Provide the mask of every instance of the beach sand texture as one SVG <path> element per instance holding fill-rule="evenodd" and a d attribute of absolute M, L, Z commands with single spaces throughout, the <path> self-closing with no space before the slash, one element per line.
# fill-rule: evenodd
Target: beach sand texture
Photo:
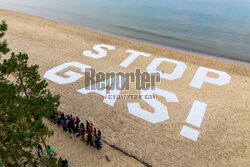
<path fill-rule="evenodd" d="M 60 110 L 78 117 L 82 120 L 88 120 L 94 123 L 94 127 L 101 129 L 104 139 L 153 166 L 250 166 L 250 83 L 250 67 L 204 57 L 120 38 L 65 24 L 34 16 L 0 9 L 0 20 L 7 20 L 8 28 L 6 36 L 12 50 L 16 52 L 24 52 L 29 55 L 31 64 L 38 64 L 41 77 L 48 70 L 64 63 L 74 61 L 89 65 L 99 71 L 109 72 L 114 71 L 133 72 L 137 67 L 146 72 L 146 68 L 154 59 L 163 57 L 184 62 L 187 66 L 186 70 L 181 78 L 173 81 L 162 79 L 156 87 L 175 93 L 180 103 L 168 103 L 161 97 L 157 97 L 163 104 L 167 104 L 170 120 L 156 124 L 152 124 L 128 113 L 127 102 L 139 102 L 142 107 L 152 112 L 152 108 L 141 100 L 117 100 L 114 107 L 104 104 L 102 96 L 95 94 L 84 95 L 75 91 L 85 87 L 83 78 L 71 84 L 60 85 L 48 80 L 50 90 L 54 93 L 61 95 L 61 103 Z M 56 134 L 47 141 L 61 157 L 68 159 L 71 166 L 144 166 L 137 161 L 104 144 L 102 150 L 98 151 L 85 145 L 80 139 L 65 133 L 57 127 L 49 123 Z M 200 132 L 197 143 L 180 135 L 183 124 L 195 128 L 185 123 L 187 117 L 194 100 L 198 100 L 207 103 L 207 109 L 200 128 L 196 128 Z M 189 86 L 195 73 L 199 66 L 220 70 L 228 73 L 231 77 L 231 81 L 228 85 L 219 86 L 207 83 L 203 84 L 201 89 L 194 88 Z M 83 50 L 91 50 L 95 44 L 107 44 L 116 46 L 116 49 L 108 52 L 108 56 L 100 59 L 94 59 L 82 55 Z M 126 68 L 118 65 L 128 57 L 127 48 L 151 54 L 151 57 L 139 57 Z M 165 69 L 169 74 L 174 68 L 173 64 L 162 63 L 158 69 Z M 135 90 L 135 86 L 132 82 L 130 90 L 121 92 L 121 94 L 140 94 Z M 76 72 L 81 72 L 76 68 L 69 68 L 57 74 L 62 76 L 69 69 Z M 105 159 L 105 155 L 109 156 L 110 162 Z"/>

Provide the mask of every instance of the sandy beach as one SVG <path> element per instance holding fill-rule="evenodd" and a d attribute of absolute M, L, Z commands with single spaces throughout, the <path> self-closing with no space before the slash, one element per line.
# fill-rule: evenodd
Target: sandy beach
<path fill-rule="evenodd" d="M 6 34 L 6 38 L 12 51 L 26 53 L 30 56 L 29 63 L 39 65 L 39 71 L 42 77 L 48 70 L 68 62 L 77 62 L 89 65 L 97 71 L 109 72 L 113 71 L 132 72 L 137 68 L 147 72 L 147 66 L 156 58 L 166 58 L 186 63 L 187 67 L 182 77 L 172 81 L 163 79 L 157 84 L 158 88 L 174 92 L 179 99 L 179 103 L 168 103 L 161 97 L 157 97 L 160 102 L 167 106 L 170 119 L 159 123 L 153 124 L 128 113 L 127 103 L 139 102 L 141 107 L 153 112 L 152 108 L 142 100 L 134 99 L 118 99 L 113 107 L 103 103 L 103 97 L 93 93 L 85 95 L 75 91 L 85 87 L 83 77 L 74 83 L 61 85 L 48 80 L 50 90 L 55 94 L 61 94 L 61 102 L 60 111 L 77 116 L 82 120 L 90 120 L 96 128 L 101 130 L 105 140 L 153 166 L 250 166 L 250 119 L 249 115 L 250 109 L 250 67 L 242 65 L 188 53 L 113 36 L 62 23 L 38 17 L 7 10 L 0 9 L 0 19 L 6 21 L 8 25 L 8 30 Z M 89 147 L 78 138 L 64 132 L 58 127 L 48 122 L 48 124 L 55 132 L 54 136 L 48 139 L 48 142 L 62 158 L 67 158 L 71 167 L 88 166 L 143 166 L 140 162 L 104 144 L 103 149 L 99 151 Z M 189 86 L 199 66 L 223 71 L 232 77 L 230 83 L 222 86 L 205 83 L 200 90 Z M 200 128 L 190 126 L 185 122 L 194 100 L 198 100 L 207 103 L 207 108 Z M 95 44 L 115 45 L 115 50 L 108 51 L 108 56 L 99 59 L 83 56 L 83 50 L 91 50 Z M 126 68 L 118 66 L 130 55 L 125 51 L 129 49 L 151 54 L 150 58 L 140 56 Z M 200 132 L 199 136 L 196 142 L 181 136 L 180 131 L 184 125 L 192 127 Z M 162 63 L 157 70 L 164 69 L 166 73 L 171 73 L 175 67 L 172 63 Z M 135 89 L 135 85 L 131 83 L 131 89 L 120 94 L 140 94 Z M 71 67 L 58 73 L 61 77 L 68 69 L 80 73 L 79 69 Z M 110 161 L 106 160 L 105 156 L 109 157 Z M 212 73 L 209 77 L 216 77 Z"/>

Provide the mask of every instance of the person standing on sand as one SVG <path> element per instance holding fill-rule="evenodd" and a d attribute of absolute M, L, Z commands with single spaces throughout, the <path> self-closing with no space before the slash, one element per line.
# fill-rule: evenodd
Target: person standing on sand
<path fill-rule="evenodd" d="M 82 126 L 79 130 L 80 131 L 75 134 L 77 138 L 79 136 L 83 136 L 84 130 Z"/>
<path fill-rule="evenodd" d="M 65 115 L 64 117 L 64 112 L 62 112 L 59 114 L 60 116 L 61 121 L 63 118 L 64 120 Z"/>
<path fill-rule="evenodd" d="M 84 140 L 85 129 L 83 125 L 80 129 L 78 136 L 80 136 L 82 141 Z"/>
<path fill-rule="evenodd" d="M 66 120 L 64 119 L 62 119 L 61 124 L 64 131 L 67 132 L 66 124 Z"/>
<path fill-rule="evenodd" d="M 71 126 L 71 116 L 68 116 L 67 123 L 66 124 L 68 125 L 66 125 L 69 132 L 70 133 L 72 133 Z"/>
<path fill-rule="evenodd" d="M 53 148 L 48 145 L 47 147 L 50 155 L 55 156 L 57 155 Z M 47 150 L 45 148 L 44 153 L 47 154 Z"/>
<path fill-rule="evenodd" d="M 55 113 L 55 120 L 56 124 L 59 124 L 59 112 L 57 110 Z"/>
<path fill-rule="evenodd" d="M 91 121 L 91 124 L 89 128 L 89 132 L 92 133 L 93 133 L 93 123 Z"/>
<path fill-rule="evenodd" d="M 102 131 L 98 130 L 98 134 L 97 134 L 100 147 L 99 145 L 100 149 L 101 148 L 102 142 L 101 136 L 101 132 Z"/>
<path fill-rule="evenodd" d="M 42 146 L 39 144 L 37 148 L 37 152 L 40 159 L 41 157 L 40 152 L 42 155 Z"/>
<path fill-rule="evenodd" d="M 79 131 L 79 125 L 80 121 L 79 117 L 76 117 L 76 119 L 74 123 L 74 134 L 78 133 Z"/>
<path fill-rule="evenodd" d="M 86 142 L 88 139 L 88 133 L 86 131 L 83 136 L 83 137 L 84 140 L 82 141 Z"/>
<path fill-rule="evenodd" d="M 55 110 L 54 110 L 50 117 L 49 116 L 49 120 L 54 123 L 55 123 Z"/>
<path fill-rule="evenodd" d="M 57 155 L 53 148 L 48 145 L 48 149 L 49 153 L 53 155 L 54 156 L 56 156 Z"/>
<path fill-rule="evenodd" d="M 88 134 L 87 145 L 91 144 L 89 145 L 92 146 L 92 135 L 89 131 Z"/>
<path fill-rule="evenodd" d="M 62 159 L 60 156 L 59 161 L 61 163 L 62 167 L 68 167 L 68 163 L 67 159 L 63 160 Z"/>
<path fill-rule="evenodd" d="M 101 132 L 102 131 L 98 130 L 98 135 L 101 140 Z"/>
<path fill-rule="evenodd" d="M 59 127 L 61 124 L 61 112 L 59 110 L 58 119 L 58 123 L 57 121 Z"/>
<path fill-rule="evenodd" d="M 99 150 L 101 147 L 100 143 L 100 139 L 98 135 L 96 135 L 95 144 L 96 144 L 96 148 Z"/>
<path fill-rule="evenodd" d="M 89 129 L 90 125 L 88 121 L 86 119 L 86 131 L 89 132 Z"/>
<path fill-rule="evenodd" d="M 71 117 L 70 124 L 70 126 L 74 134 L 74 126 L 75 118 Z"/>
<path fill-rule="evenodd" d="M 84 125 L 81 121 L 79 129 L 80 127 L 81 129 Z"/>

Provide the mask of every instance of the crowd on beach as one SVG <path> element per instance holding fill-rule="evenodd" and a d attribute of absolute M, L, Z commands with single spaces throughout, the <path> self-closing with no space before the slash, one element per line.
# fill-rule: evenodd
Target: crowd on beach
<path fill-rule="evenodd" d="M 82 141 L 86 142 L 86 144 L 98 149 L 98 150 L 102 148 L 102 145 L 101 132 L 99 129 L 97 132 L 96 128 L 93 127 L 93 123 L 86 120 L 86 125 L 77 117 L 73 118 L 72 114 L 68 115 L 55 109 L 52 114 L 48 119 L 55 124 L 62 127 L 63 131 L 68 132 L 72 134 L 73 133 L 76 137 L 80 137 Z M 51 146 L 47 146 L 47 150 L 45 148 L 44 151 L 42 147 L 39 143 L 38 147 L 34 147 L 34 150 L 37 151 L 39 158 L 43 158 L 43 156 L 47 156 L 48 155 L 47 151 L 48 149 L 48 151 L 50 156 L 56 156 L 57 154 Z M 68 167 L 68 162 L 66 159 L 62 161 L 61 156 L 59 160 L 61 162 L 62 166 L 63 167 Z"/>
<path fill-rule="evenodd" d="M 47 151 L 48 149 L 48 151 L 50 155 L 51 156 L 55 156 L 57 155 L 53 148 L 48 145 L 47 148 L 47 150 L 45 148 L 44 151 L 42 147 L 39 143 L 38 147 L 36 147 L 32 148 L 36 151 L 37 151 L 39 158 L 42 159 L 43 157 L 48 155 Z M 65 159 L 66 160 L 62 160 L 61 156 L 59 159 L 60 164 L 61 162 L 62 167 L 68 167 L 68 161 Z"/>
<path fill-rule="evenodd" d="M 98 149 L 98 150 L 102 148 L 101 130 L 95 130 L 97 129 L 93 127 L 93 123 L 86 120 L 86 125 L 78 118 L 80 117 L 73 117 L 72 114 L 68 115 L 62 112 L 55 110 L 51 116 L 49 118 L 50 121 L 57 125 L 62 127 L 63 131 L 67 132 L 72 133 L 77 137 L 80 137 L 82 141 L 86 142 L 86 144 Z"/>

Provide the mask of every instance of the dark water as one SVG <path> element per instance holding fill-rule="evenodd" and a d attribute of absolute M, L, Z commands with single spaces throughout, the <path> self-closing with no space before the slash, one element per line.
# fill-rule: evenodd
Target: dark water
<path fill-rule="evenodd" d="M 118 0 L 0 0 L 0 8 L 5 8 L 50 18 L 61 21 L 120 35 L 148 41 L 160 44 L 194 51 L 198 51 L 207 53 L 221 57 L 225 57 L 250 62 L 250 0 L 124 0 L 126 1 Z"/>

